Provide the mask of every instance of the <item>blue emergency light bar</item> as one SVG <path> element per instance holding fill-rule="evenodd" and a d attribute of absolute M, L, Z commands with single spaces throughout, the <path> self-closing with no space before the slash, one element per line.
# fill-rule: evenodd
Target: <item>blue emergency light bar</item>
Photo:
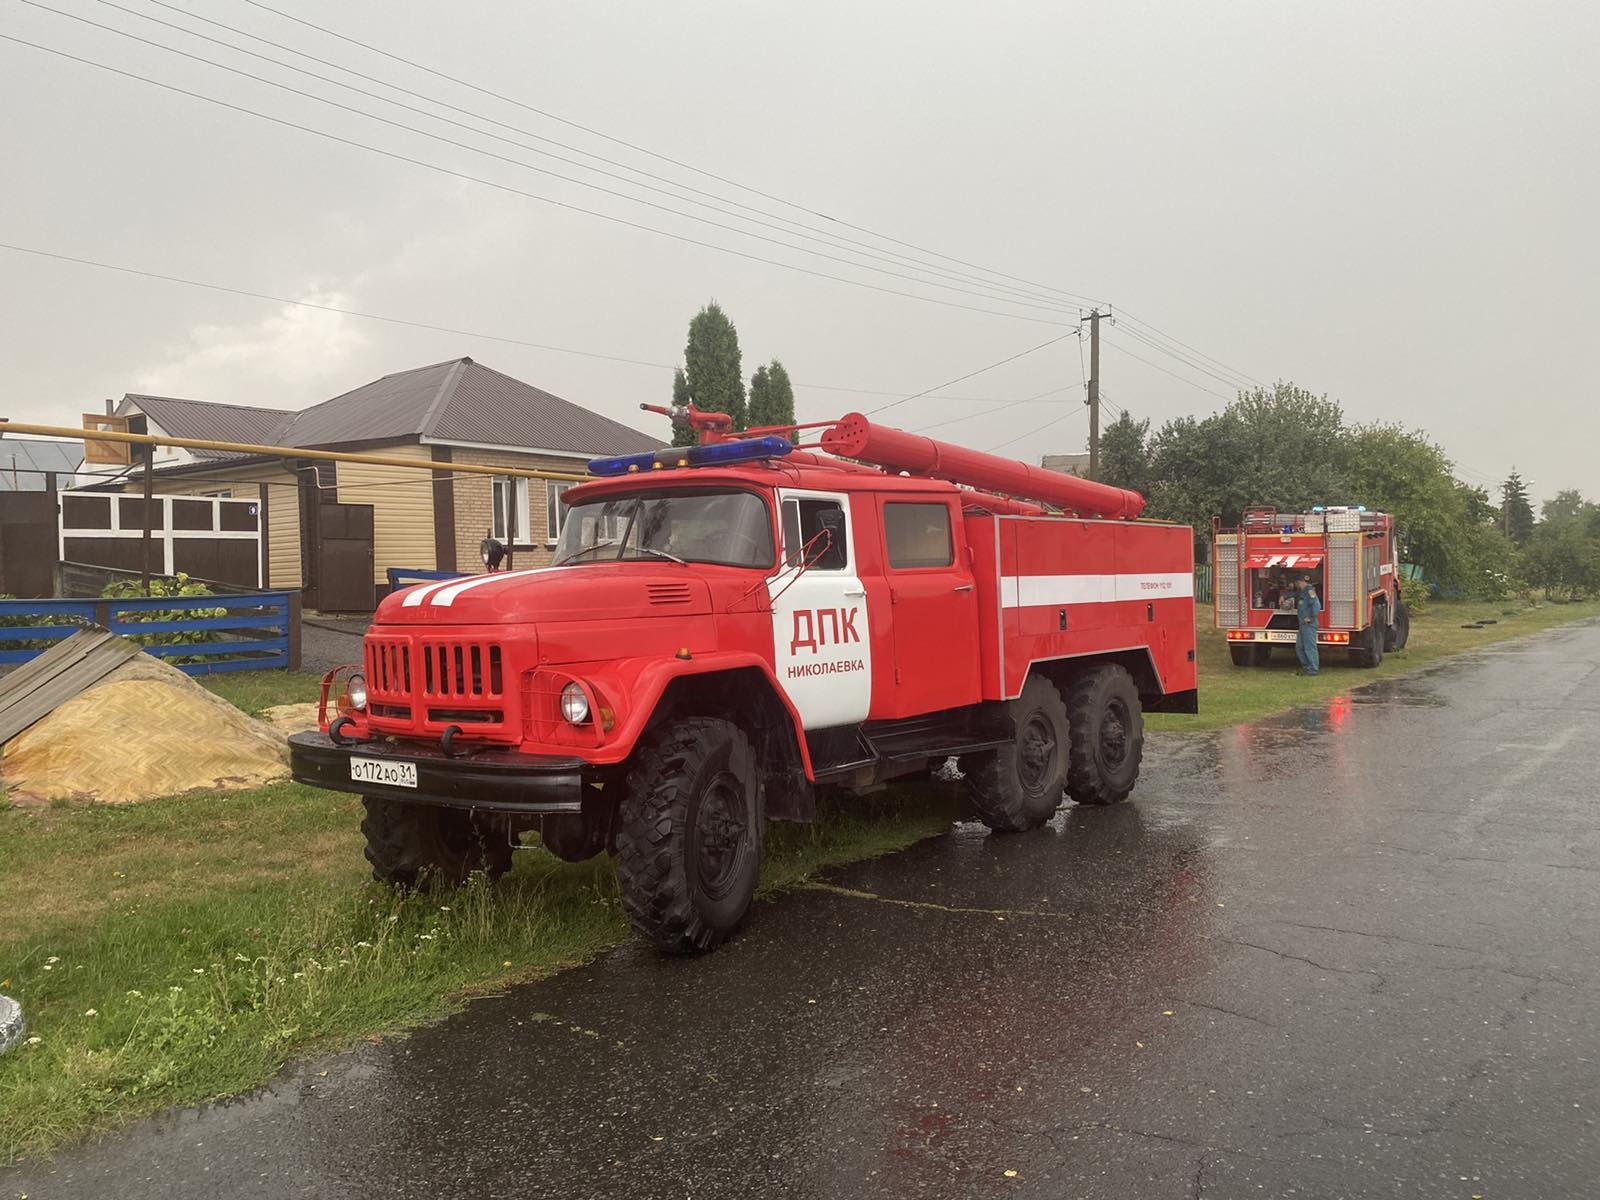
<path fill-rule="evenodd" d="M 793 450 L 792 443 L 786 438 L 774 434 L 757 437 L 686 447 L 667 448 L 661 451 L 589 460 L 588 469 L 592 475 L 605 477 L 685 467 L 722 466 L 786 456 Z"/>

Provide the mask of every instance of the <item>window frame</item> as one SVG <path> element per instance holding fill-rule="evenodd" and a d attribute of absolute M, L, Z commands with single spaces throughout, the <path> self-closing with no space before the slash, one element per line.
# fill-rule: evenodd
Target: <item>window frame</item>
<path fill-rule="evenodd" d="M 527 535 L 531 533 L 529 518 L 529 480 L 524 477 L 495 475 L 491 477 L 491 521 L 490 536 L 512 547 L 532 547 L 534 543 Z M 515 528 L 519 537 L 512 537 L 510 519 L 516 517 Z M 510 505 L 516 505 L 515 514 L 508 509 Z M 502 503 L 502 496 L 510 498 L 508 502 Z"/>
<path fill-rule="evenodd" d="M 807 572 L 848 573 L 852 570 L 850 539 L 850 516 L 847 498 L 836 495 L 786 491 L 779 498 L 780 557 L 782 569 L 796 569 L 801 566 L 800 555 L 804 550 L 805 539 L 801 537 L 801 505 L 806 502 L 833 505 L 840 513 L 843 519 L 841 538 L 843 562 L 836 566 L 809 565 L 804 568 Z M 796 517 L 794 533 L 798 544 L 793 548 L 797 558 L 790 560 L 788 514 L 792 504 Z"/>
<path fill-rule="evenodd" d="M 546 480 L 546 548 L 552 548 L 558 545 L 566 513 L 560 498 L 566 491 L 575 485 L 573 481 Z"/>

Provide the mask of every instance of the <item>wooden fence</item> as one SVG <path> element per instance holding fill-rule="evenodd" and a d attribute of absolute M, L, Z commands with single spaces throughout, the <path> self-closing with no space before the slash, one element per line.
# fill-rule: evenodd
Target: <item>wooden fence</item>
<path fill-rule="evenodd" d="M 134 640 L 148 653 L 172 662 L 178 669 L 192 675 L 263 669 L 298 669 L 300 661 L 300 597 L 298 592 L 262 592 L 234 595 L 85 600 L 0 600 L 0 666 L 27 662 L 57 642 L 92 624 Z"/>
<path fill-rule="evenodd" d="M 179 573 L 256 588 L 262 585 L 260 507 L 258 500 L 159 495 L 151 498 L 151 573 L 170 576 Z M 62 492 L 57 552 L 60 560 L 138 571 L 143 568 L 145 502 L 142 496 L 123 493 Z"/>

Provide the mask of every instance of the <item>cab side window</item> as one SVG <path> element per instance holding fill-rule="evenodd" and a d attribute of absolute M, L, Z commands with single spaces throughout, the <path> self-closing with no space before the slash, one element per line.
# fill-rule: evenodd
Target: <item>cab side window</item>
<path fill-rule="evenodd" d="M 786 566 L 800 566 L 803 558 L 809 570 L 842 570 L 848 566 L 848 552 L 845 517 L 841 506 L 836 500 L 793 498 L 784 501 L 782 509 Z"/>
<path fill-rule="evenodd" d="M 883 507 L 885 534 L 889 564 L 894 569 L 936 568 L 952 566 L 954 559 L 949 507 L 940 503 L 886 502 Z"/>

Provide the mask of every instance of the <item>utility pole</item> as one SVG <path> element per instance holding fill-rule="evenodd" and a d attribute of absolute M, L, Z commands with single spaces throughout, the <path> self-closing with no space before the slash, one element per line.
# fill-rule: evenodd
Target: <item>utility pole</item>
<path fill-rule="evenodd" d="M 1090 365 L 1086 401 L 1089 408 L 1089 458 L 1088 479 L 1098 480 L 1099 474 L 1100 375 L 1099 364 L 1100 339 L 1099 326 L 1102 314 L 1099 309 L 1094 308 L 1087 319 L 1090 324 Z"/>

